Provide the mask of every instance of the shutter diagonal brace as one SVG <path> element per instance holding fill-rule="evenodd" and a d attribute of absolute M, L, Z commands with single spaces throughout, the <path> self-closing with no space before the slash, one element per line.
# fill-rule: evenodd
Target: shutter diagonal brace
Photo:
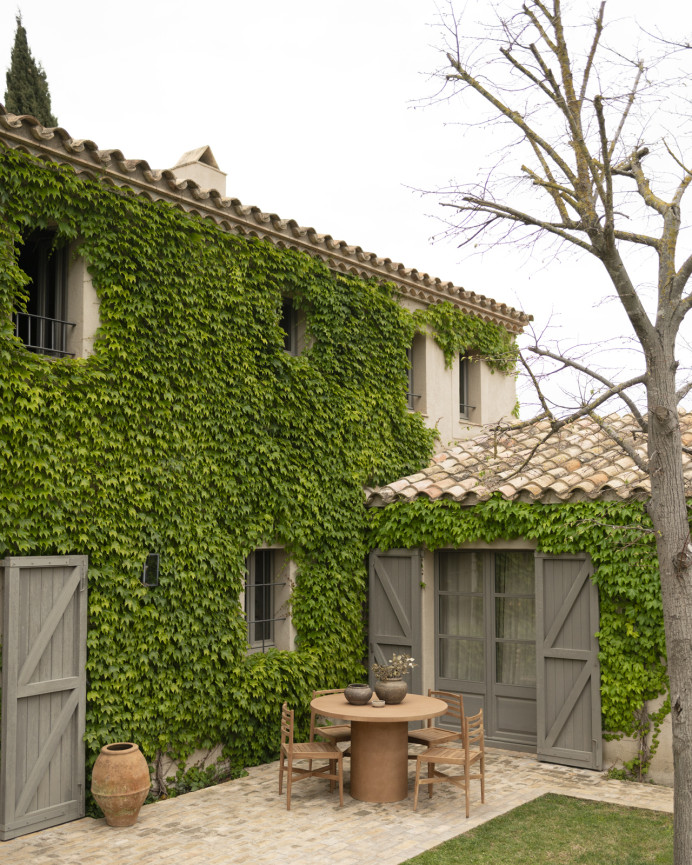
<path fill-rule="evenodd" d="M 588 561 L 585 561 L 569 591 L 562 603 L 559 610 L 554 619 L 550 629 L 543 641 L 544 648 L 551 649 L 573 606 L 583 586 L 590 574 L 590 565 Z"/>
<path fill-rule="evenodd" d="M 79 586 L 81 578 L 80 568 L 75 567 L 60 593 L 54 605 L 44 623 L 24 662 L 17 681 L 17 686 L 20 687 L 27 684 L 53 635 L 55 629 L 62 618 L 67 607 Z"/>
<path fill-rule="evenodd" d="M 554 747 L 558 736 L 567 720 L 570 716 L 581 694 L 588 683 L 595 669 L 595 663 L 592 661 L 583 666 L 583 668 L 573 685 L 567 698 L 547 733 L 545 741 L 545 746 L 549 748 Z"/>
<path fill-rule="evenodd" d="M 388 574 L 377 560 L 375 563 L 375 571 L 390 603 L 397 619 L 401 625 L 404 632 L 405 636 L 409 636 L 411 632 L 411 624 L 407 615 L 399 599 L 396 594 Z"/>
<path fill-rule="evenodd" d="M 74 689 L 63 707 L 55 724 L 36 759 L 19 797 L 15 810 L 15 817 L 21 817 L 26 811 L 46 770 L 51 757 L 57 747 L 64 732 L 79 703 L 79 692 Z"/>

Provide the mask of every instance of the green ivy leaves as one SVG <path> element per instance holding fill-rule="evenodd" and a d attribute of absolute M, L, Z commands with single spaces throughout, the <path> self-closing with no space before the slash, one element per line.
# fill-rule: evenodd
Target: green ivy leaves
<path fill-rule="evenodd" d="M 88 707 L 86 741 L 92 759 L 105 741 L 136 740 L 150 760 L 162 750 L 181 756 L 223 742 L 236 768 L 272 757 L 277 747 L 280 704 L 287 698 L 305 724 L 310 691 L 359 677 L 364 647 L 362 604 L 365 592 L 366 518 L 362 490 L 364 483 L 387 482 L 428 462 L 434 436 L 420 418 L 406 411 L 406 350 L 413 332 L 412 316 L 397 303 L 390 286 L 335 273 L 305 254 L 234 236 L 208 221 L 11 150 L 0 147 L 0 554 L 76 553 L 89 555 Z M 16 264 L 23 229 L 54 228 L 60 243 L 77 241 L 99 297 L 101 322 L 94 357 L 54 361 L 28 352 L 12 334 L 11 313 L 26 300 L 26 278 Z M 245 622 L 240 603 L 247 554 L 266 541 L 287 546 L 300 571 L 291 606 L 299 640 L 298 652 L 247 657 Z M 290 295 L 308 319 L 307 350 L 300 358 L 285 355 L 279 317 L 282 295 Z M 143 561 L 150 549 L 161 553 L 161 586 L 147 590 L 139 582 Z"/>
<path fill-rule="evenodd" d="M 418 330 L 423 331 L 428 325 L 431 329 L 435 340 L 443 351 L 447 367 L 451 367 L 458 354 L 481 356 L 492 370 L 509 374 L 514 373 L 518 356 L 518 349 L 514 337 L 502 327 L 467 314 L 446 300 L 429 306 L 424 310 L 417 310 L 413 316 Z"/>
<path fill-rule="evenodd" d="M 88 702 L 86 741 L 92 760 L 105 741 L 135 740 L 150 760 L 161 750 L 185 758 L 194 750 L 222 743 L 236 769 L 275 756 L 280 705 L 287 699 L 305 725 L 311 689 L 339 685 L 359 677 L 364 648 L 362 605 L 366 590 L 367 519 L 361 490 L 365 484 L 385 483 L 419 469 L 429 459 L 435 434 L 406 409 L 406 352 L 416 327 L 431 327 L 447 358 L 464 349 L 486 355 L 495 369 L 509 370 L 513 340 L 501 330 L 441 303 L 414 317 L 398 303 L 392 286 L 337 273 L 307 255 L 231 234 L 201 218 L 2 147 L 0 161 L 0 554 L 87 554 L 89 558 Z M 16 263 L 22 232 L 41 227 L 56 230 L 58 243 L 77 243 L 99 297 L 101 323 L 92 358 L 55 360 L 29 353 L 12 334 L 11 312 L 26 302 L 26 277 Z M 291 605 L 299 651 L 247 657 L 245 623 L 240 604 L 247 555 L 265 541 L 285 545 L 299 568 Z M 285 294 L 306 317 L 308 349 L 298 358 L 284 353 L 278 312 Z M 153 549 L 161 554 L 161 586 L 146 590 L 139 581 L 144 557 Z"/>

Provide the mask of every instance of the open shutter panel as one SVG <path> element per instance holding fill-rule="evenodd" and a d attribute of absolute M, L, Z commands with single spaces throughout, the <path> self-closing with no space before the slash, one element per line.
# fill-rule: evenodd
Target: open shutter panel
<path fill-rule="evenodd" d="M 369 628 L 369 663 L 385 663 L 394 653 L 407 654 L 415 658 L 417 665 L 408 677 L 409 690 L 419 694 L 422 688 L 421 657 L 421 555 L 419 550 L 398 549 L 384 552 L 378 550 L 370 553 Z"/>
<path fill-rule="evenodd" d="M 599 662 L 596 636 L 599 625 L 597 588 L 590 579 L 594 571 L 589 556 L 551 556 L 536 554 L 537 744 L 538 760 L 592 769 L 602 769 L 602 745 Z"/>
<path fill-rule="evenodd" d="M 84 744 L 86 680 L 87 559 L 84 555 L 63 557 L 17 557 L 4 559 L 4 590 L 2 696 L 2 763 L 0 767 L 0 840 L 6 840 L 84 816 Z"/>

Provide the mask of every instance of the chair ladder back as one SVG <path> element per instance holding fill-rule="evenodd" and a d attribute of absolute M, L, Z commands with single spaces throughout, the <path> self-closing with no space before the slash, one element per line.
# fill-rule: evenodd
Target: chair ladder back
<path fill-rule="evenodd" d="M 289 753 L 292 752 L 294 736 L 294 711 L 288 708 L 287 703 L 284 702 L 282 706 L 281 727 L 281 745 L 286 746 Z"/>
<path fill-rule="evenodd" d="M 484 738 L 483 711 L 481 707 L 477 715 L 466 717 L 464 719 L 464 741 L 467 752 L 474 746 L 477 746 L 480 751 L 484 750 Z"/>
<path fill-rule="evenodd" d="M 438 722 L 442 718 L 451 717 L 458 723 L 459 731 L 463 733 L 463 720 L 464 716 L 463 703 L 463 696 L 459 693 L 432 689 L 428 689 L 428 696 L 442 700 L 447 703 L 448 708 L 444 715 L 437 719 Z M 434 719 L 428 719 L 427 726 L 433 726 Z"/>

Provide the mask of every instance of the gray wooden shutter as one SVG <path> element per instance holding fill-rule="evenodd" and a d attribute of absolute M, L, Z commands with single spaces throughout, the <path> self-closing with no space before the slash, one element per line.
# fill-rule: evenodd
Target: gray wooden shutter
<path fill-rule="evenodd" d="M 421 598 L 421 554 L 419 550 L 398 549 L 386 551 L 375 550 L 370 555 L 369 630 L 369 662 L 385 663 L 395 653 L 405 653 L 415 658 L 417 664 L 409 677 L 409 690 L 414 693 L 420 693 L 422 687 Z"/>
<path fill-rule="evenodd" d="M 2 704 L 2 759 L 0 769 L 0 839 L 5 840 L 84 816 L 84 745 L 86 681 L 87 556 L 60 556 L 56 557 L 13 557 L 0 562 L 4 566 Z"/>
<path fill-rule="evenodd" d="M 589 556 L 551 556 L 536 554 L 537 741 L 538 760 L 592 769 L 602 769 L 602 739 L 598 645 L 595 636 L 599 626 L 598 599 L 597 589 L 590 579 L 594 571 Z"/>

